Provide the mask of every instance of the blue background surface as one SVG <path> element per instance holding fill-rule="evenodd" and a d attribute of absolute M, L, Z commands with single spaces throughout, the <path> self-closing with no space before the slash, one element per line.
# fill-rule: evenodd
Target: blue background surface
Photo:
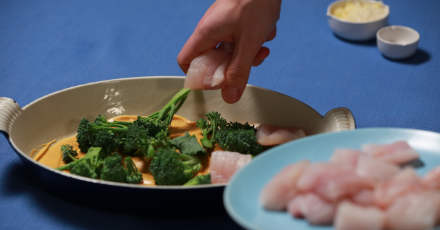
<path fill-rule="evenodd" d="M 44 95 L 68 87 L 88 82 L 125 77 L 157 75 L 184 75 L 176 63 L 176 56 L 201 17 L 212 1 L 198 0 L 175 1 L 167 0 L 156 1 L 146 0 L 118 1 L 114 0 L 79 1 L 48 1 L 1 0 L 0 5 L 0 96 L 12 97 L 23 106 Z M 249 83 L 277 91 L 304 101 L 322 114 L 335 107 L 344 106 L 350 108 L 355 116 L 358 127 L 400 127 L 430 130 L 440 132 L 440 26 L 440 0 L 388 0 L 384 2 L 390 6 L 390 24 L 411 26 L 421 34 L 420 48 L 413 58 L 399 62 L 387 60 L 377 50 L 374 41 L 365 43 L 352 43 L 336 38 L 329 29 L 325 13 L 330 0 L 303 1 L 285 0 L 282 5 L 277 37 L 266 45 L 271 49 L 271 54 L 261 66 L 253 69 Z M 112 212 L 64 201 L 47 193 L 27 175 L 19 160 L 4 138 L 0 138 L 0 229 L 57 229 L 130 228 L 136 227 L 170 229 L 183 228 L 203 229 L 207 228 L 230 229 L 238 228 L 226 214 L 203 218 L 150 218 Z M 62 214 L 67 209 L 69 214 Z"/>

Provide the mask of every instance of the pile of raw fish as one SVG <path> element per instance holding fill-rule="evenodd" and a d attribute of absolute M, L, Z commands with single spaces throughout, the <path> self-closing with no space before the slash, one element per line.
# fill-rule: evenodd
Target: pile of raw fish
<path fill-rule="evenodd" d="M 420 161 L 418 153 L 405 141 L 398 141 L 390 144 L 376 145 L 370 144 L 362 146 L 362 150 L 342 149 L 336 149 L 329 162 L 312 163 L 308 161 L 302 161 L 289 165 L 280 171 L 264 188 L 260 196 L 260 201 L 264 208 L 269 210 L 286 211 L 296 218 L 303 218 L 313 225 L 325 225 L 334 224 L 335 229 L 343 230 L 384 229 L 414 230 L 423 229 L 432 229 L 440 220 L 440 167 L 431 171 L 421 178 L 411 166 L 404 166 L 411 162 Z"/>

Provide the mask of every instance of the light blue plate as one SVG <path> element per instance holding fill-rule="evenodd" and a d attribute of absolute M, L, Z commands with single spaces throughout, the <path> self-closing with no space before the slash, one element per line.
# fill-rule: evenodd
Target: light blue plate
<path fill-rule="evenodd" d="M 306 159 L 313 162 L 322 161 L 328 161 L 335 148 L 352 148 L 359 149 L 363 144 L 372 143 L 389 143 L 399 140 L 405 140 L 420 153 L 421 159 L 425 164 L 425 166 L 416 170 L 421 175 L 434 168 L 440 164 L 440 134 L 428 131 L 408 129 L 388 128 L 369 128 L 367 129 L 359 129 L 352 131 L 345 131 L 336 133 L 322 134 L 308 137 L 276 147 L 253 159 L 251 163 L 234 175 L 232 179 L 229 183 L 224 193 L 224 203 L 227 211 L 232 218 L 239 224 L 244 227 L 249 229 L 272 230 L 290 229 L 313 230 L 332 229 L 332 226 L 314 226 L 310 225 L 304 220 L 292 218 L 287 212 L 281 212 L 267 211 L 263 209 L 258 200 L 260 192 L 265 184 L 277 173 L 284 167 L 295 162 Z"/>

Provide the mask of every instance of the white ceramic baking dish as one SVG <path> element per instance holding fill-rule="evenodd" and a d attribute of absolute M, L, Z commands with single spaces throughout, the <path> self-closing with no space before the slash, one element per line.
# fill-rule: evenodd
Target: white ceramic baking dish
<path fill-rule="evenodd" d="M 33 173 L 50 187 L 62 193 L 69 192 L 82 192 L 102 194 L 108 194 L 127 192 L 133 197 L 144 197 L 148 194 L 162 197 L 167 200 L 192 199 L 199 200 L 217 198 L 221 203 L 221 195 L 213 195 L 206 191 L 215 191 L 219 193 L 223 191 L 224 185 L 209 185 L 193 187 L 171 186 L 164 186 L 150 187 L 97 180 L 64 173 L 41 164 L 30 157 L 31 150 L 53 139 L 59 139 L 75 134 L 80 118 L 94 119 L 98 114 L 102 114 L 109 118 L 115 116 L 124 114 L 137 115 L 147 115 L 160 109 L 183 85 L 184 77 L 138 77 L 133 78 L 116 79 L 91 83 L 64 89 L 42 97 L 21 108 L 10 98 L 0 98 L 0 129 L 5 135 L 18 155 L 25 163 L 25 167 L 33 169 Z M 323 116 L 307 105 L 291 97 L 269 90 L 254 86 L 248 85 L 241 100 L 235 104 L 228 104 L 223 101 L 219 91 L 192 91 L 186 101 L 177 114 L 182 115 L 192 120 L 196 120 L 209 111 L 218 111 L 227 119 L 241 122 L 262 123 L 284 126 L 294 126 L 304 128 L 309 135 L 313 134 L 355 129 L 355 125 L 352 113 L 346 108 L 335 108 Z M 175 197 L 174 193 L 180 194 Z"/>

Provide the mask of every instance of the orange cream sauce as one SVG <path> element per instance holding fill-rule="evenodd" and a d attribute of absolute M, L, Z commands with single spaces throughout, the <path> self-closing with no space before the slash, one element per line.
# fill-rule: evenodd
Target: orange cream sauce
<path fill-rule="evenodd" d="M 32 157 L 37 161 L 51 168 L 57 168 L 64 165 L 62 159 L 61 146 L 67 144 L 72 145 L 74 150 L 75 150 L 79 153 L 79 157 L 81 157 L 85 154 L 80 152 L 76 138 L 76 134 L 62 139 L 58 141 L 54 140 L 41 146 L 39 149 L 32 152 Z M 202 131 L 196 126 L 196 122 L 189 120 L 184 117 L 175 114 L 169 128 L 170 137 L 173 138 L 184 135 L 187 131 L 191 135 L 195 135 L 199 142 L 202 137 Z M 132 159 L 138 169 L 142 172 L 143 180 L 143 185 L 150 186 L 154 186 L 155 184 L 153 176 L 149 173 L 148 168 L 144 160 L 140 157 L 132 157 Z M 123 115 L 108 119 L 111 121 L 121 121 L 132 122 L 136 120 L 138 116 L 132 115 Z M 204 174 L 209 173 L 209 153 L 206 157 L 202 157 L 202 164 L 203 166 L 199 174 Z"/>

